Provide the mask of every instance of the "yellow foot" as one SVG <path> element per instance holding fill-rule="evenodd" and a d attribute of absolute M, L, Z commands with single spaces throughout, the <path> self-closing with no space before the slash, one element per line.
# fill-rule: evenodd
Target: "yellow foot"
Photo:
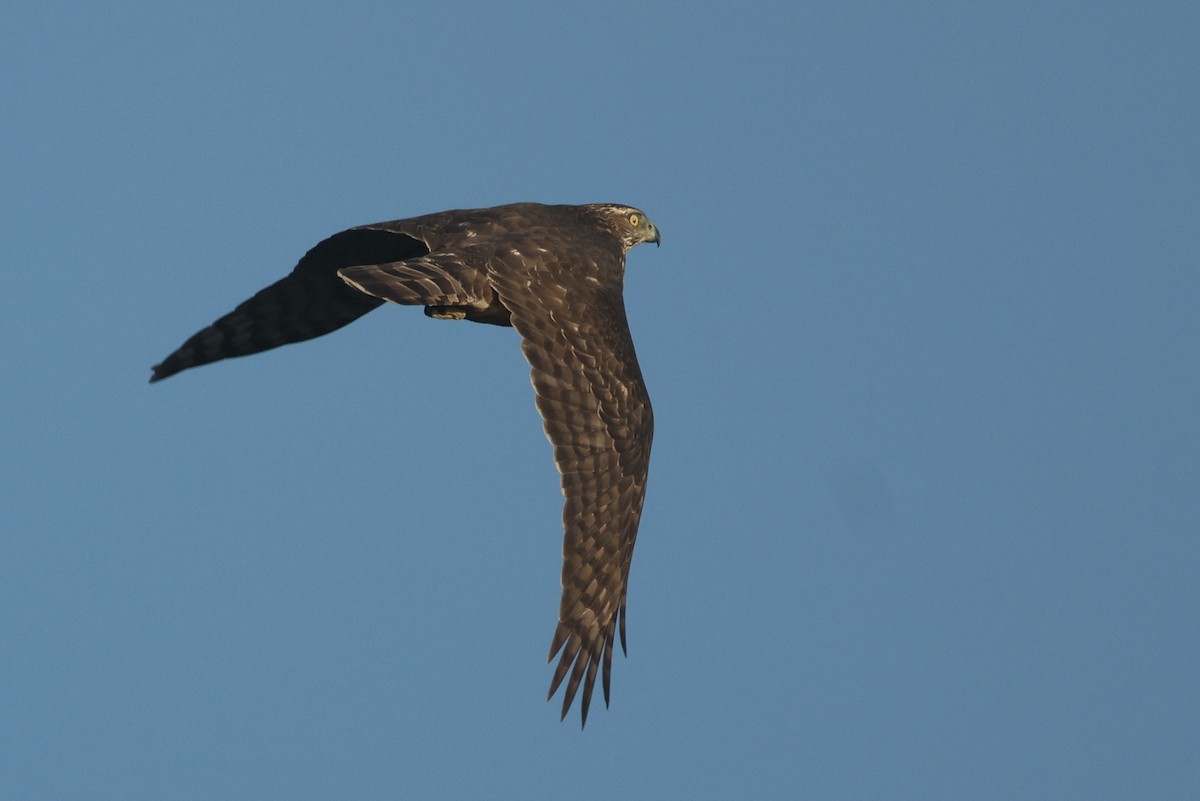
<path fill-rule="evenodd" d="M 461 320 L 466 319 L 468 313 L 465 309 L 457 307 L 427 306 L 425 310 L 426 315 L 433 318 L 438 319 Z"/>

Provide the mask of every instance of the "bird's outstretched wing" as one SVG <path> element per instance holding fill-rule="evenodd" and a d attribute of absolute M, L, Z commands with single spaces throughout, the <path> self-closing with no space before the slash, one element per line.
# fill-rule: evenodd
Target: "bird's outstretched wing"
<path fill-rule="evenodd" d="M 382 301 L 349 287 L 338 275 L 339 269 L 353 265 L 400 261 L 429 253 L 425 242 L 398 231 L 375 227 L 366 227 L 346 230 L 328 238 L 311 249 L 288 276 L 262 290 L 227 314 L 194 335 L 153 369 L 151 382 L 162 380 L 183 370 L 231 357 L 251 354 L 320 336 L 342 327 L 381 305 Z"/>
<path fill-rule="evenodd" d="M 645 494 L 653 426 L 652 410 L 627 324 L 620 284 L 623 265 L 617 251 L 570 258 L 570 243 L 565 243 L 550 257 L 533 248 L 515 249 L 474 260 L 467 252 L 437 252 L 398 264 L 353 267 L 341 272 L 347 282 L 377 297 L 403 304 L 494 304 L 493 287 L 521 337 L 523 350 L 531 366 L 537 406 L 553 449 L 565 499 L 562 586 L 559 619 L 549 656 L 560 654 L 548 698 L 566 681 L 561 714 L 564 718 L 582 685 L 581 716 L 585 724 L 599 668 L 606 705 L 609 701 L 612 653 L 617 629 L 625 648 L 624 616 L 628 573 Z"/>
<path fill-rule="evenodd" d="M 628 574 L 645 495 L 653 428 L 653 414 L 628 327 L 620 286 L 624 263 L 616 263 L 596 277 L 572 264 L 530 260 L 520 269 L 494 269 L 490 276 L 522 339 L 522 348 L 531 366 L 537 406 L 553 449 L 565 499 L 562 586 L 559 619 L 548 659 L 560 654 L 548 697 L 566 680 L 561 716 L 565 716 L 582 684 L 581 717 L 585 724 L 598 668 L 602 668 L 602 688 L 608 705 L 614 635 L 619 626 L 622 649 L 626 649 L 624 620 Z"/>

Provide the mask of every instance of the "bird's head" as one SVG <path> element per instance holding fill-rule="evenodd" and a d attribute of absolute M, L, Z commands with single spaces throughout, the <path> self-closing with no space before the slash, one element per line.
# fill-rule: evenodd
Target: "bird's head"
<path fill-rule="evenodd" d="M 661 241 L 658 229 L 641 209 L 615 204 L 600 204 L 592 207 L 600 213 L 621 240 L 624 252 L 628 252 L 632 247 L 645 242 L 651 242 L 659 246 Z"/>

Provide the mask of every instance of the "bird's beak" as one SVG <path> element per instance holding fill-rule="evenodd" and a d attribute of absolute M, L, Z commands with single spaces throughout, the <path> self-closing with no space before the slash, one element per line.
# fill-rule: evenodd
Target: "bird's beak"
<path fill-rule="evenodd" d="M 657 247 L 661 247 L 661 240 L 659 231 L 656 226 L 652 225 L 653 235 L 646 241 L 653 242 Z"/>

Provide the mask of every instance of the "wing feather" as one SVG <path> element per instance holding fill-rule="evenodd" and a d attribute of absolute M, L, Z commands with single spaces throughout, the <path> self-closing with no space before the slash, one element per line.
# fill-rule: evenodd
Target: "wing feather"
<path fill-rule="evenodd" d="M 483 270 L 473 267 L 463 253 L 455 251 L 441 251 L 427 255 L 398 262 L 350 267 L 341 270 L 340 275 L 346 283 L 371 296 L 396 303 L 411 305 L 457 306 L 489 303 L 494 294 Z"/>

